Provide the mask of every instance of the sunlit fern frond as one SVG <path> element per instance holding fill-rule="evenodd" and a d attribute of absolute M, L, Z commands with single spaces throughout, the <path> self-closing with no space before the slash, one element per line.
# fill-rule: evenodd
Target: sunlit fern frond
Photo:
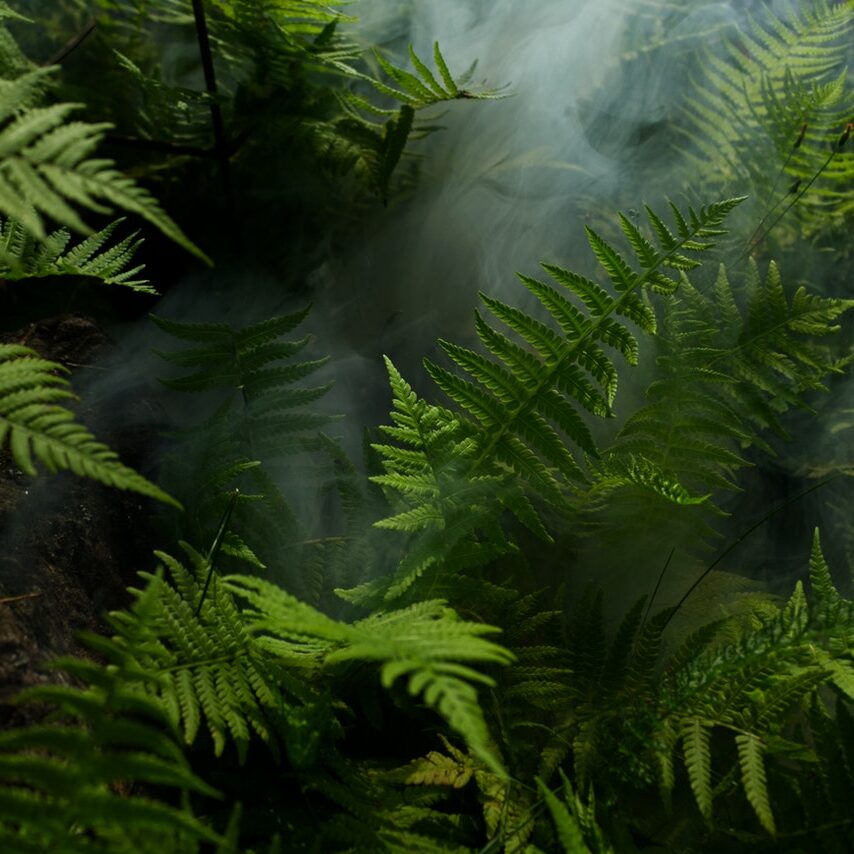
<path fill-rule="evenodd" d="M 473 665 L 508 665 L 512 659 L 511 653 L 483 636 L 497 631 L 490 626 L 462 620 L 442 602 L 426 600 L 400 610 L 380 612 L 351 624 L 333 620 L 263 579 L 229 575 L 225 582 L 228 590 L 246 601 L 250 607 L 245 613 L 248 629 L 258 637 L 259 644 L 286 664 L 320 654 L 327 665 L 350 661 L 374 661 L 380 664 L 382 686 L 389 689 L 399 678 L 406 677 L 409 694 L 420 698 L 443 717 L 451 729 L 462 736 L 473 753 L 497 774 L 505 773 L 495 752 L 478 700 L 477 686 L 494 686 L 495 681 Z"/>
<path fill-rule="evenodd" d="M 60 403 L 76 398 L 62 375 L 66 370 L 61 364 L 40 358 L 35 351 L 20 345 L 0 344 L 0 448 L 8 448 L 14 462 L 25 474 L 36 475 L 36 461 L 50 472 L 68 470 L 80 476 L 88 477 L 114 487 L 131 491 L 173 504 L 178 503 L 160 488 L 120 462 L 116 454 L 100 442 L 81 424 L 75 420 L 74 413 Z"/>
<path fill-rule="evenodd" d="M 311 763 L 324 730 L 306 731 L 316 705 L 322 704 L 322 695 L 282 671 L 247 631 L 232 596 L 215 576 L 211 558 L 205 558 L 186 545 L 189 567 L 166 554 L 157 553 L 170 578 L 141 573 L 148 584 L 140 596 L 153 600 L 145 624 L 140 624 L 133 612 L 114 612 L 110 619 L 118 633 L 111 645 L 132 656 L 138 668 L 153 678 L 146 686 L 148 696 L 156 700 L 189 746 L 195 743 L 201 731 L 207 730 L 217 757 L 232 743 L 243 763 L 252 737 L 260 739 L 277 756 L 284 745 L 291 762 L 300 767 Z"/>

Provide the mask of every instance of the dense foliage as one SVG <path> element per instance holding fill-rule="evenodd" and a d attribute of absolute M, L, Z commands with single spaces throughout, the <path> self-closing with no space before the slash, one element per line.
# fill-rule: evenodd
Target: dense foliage
<path fill-rule="evenodd" d="M 847 322 L 854 192 L 854 89 L 846 76 L 854 19 L 852 0 L 758 15 L 691 60 L 691 92 L 670 119 L 671 197 L 625 213 L 593 210 L 585 231 L 588 253 L 569 268 L 545 261 L 542 277 L 520 273 L 517 299 L 483 292 L 465 341 L 440 339 L 423 372 L 386 357 L 391 402 L 388 423 L 366 430 L 362 459 L 352 459 L 327 401 L 336 369 L 319 341 L 295 331 L 309 319 L 313 274 L 332 245 L 369 238 L 372 217 L 394 215 L 395 200 L 419 193 L 420 141 L 436 132 L 439 103 L 497 100 L 513 93 L 472 83 L 474 68 L 456 75 L 454 57 L 364 50 L 354 39 L 357 3 L 339 9 L 317 0 L 9 0 L 0 3 L 0 273 L 38 312 L 43 288 L 72 281 L 117 300 L 104 314 L 146 313 L 175 418 L 156 479 L 127 467 L 77 419 L 65 367 L 20 344 L 0 344 L 0 450 L 26 477 L 66 470 L 158 501 L 148 518 L 157 563 L 139 554 L 139 585 L 86 641 L 93 655 L 53 663 L 66 676 L 22 696 L 56 710 L 43 724 L 0 733 L 0 847 L 7 851 L 584 852 L 777 850 L 845 852 L 854 833 L 854 620 L 850 461 L 833 448 L 800 456 L 799 494 L 743 518 L 741 498 L 808 421 L 845 437 L 851 419 L 841 391 L 853 354 Z M 798 544 L 800 573 L 786 593 L 739 569 L 739 546 L 793 503 L 832 480 L 821 534 Z M 245 279 L 277 280 L 279 308 L 245 324 L 207 307 L 174 318 L 155 301 L 192 275 L 209 277 L 237 305 Z M 616 80 L 668 47 L 668 28 L 692 3 L 636 1 L 623 12 L 629 20 Z M 168 67 L 174 52 L 193 57 L 191 75 Z M 646 390 L 622 405 L 625 385 Z"/>

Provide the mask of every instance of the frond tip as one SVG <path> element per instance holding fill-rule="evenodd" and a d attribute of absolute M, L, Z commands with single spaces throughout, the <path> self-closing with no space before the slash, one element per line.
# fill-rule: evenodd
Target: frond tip
<path fill-rule="evenodd" d="M 131 491 L 177 505 L 174 499 L 144 477 L 121 463 L 115 453 L 94 438 L 86 428 L 75 420 L 74 414 L 58 402 L 75 398 L 61 374 L 66 370 L 61 364 L 40 358 L 35 351 L 20 345 L 0 344 L 0 448 L 8 446 L 15 464 L 25 473 L 32 476 L 37 474 L 35 462 L 39 462 L 50 472 L 69 470 L 78 475 L 91 478 L 111 486 Z"/>

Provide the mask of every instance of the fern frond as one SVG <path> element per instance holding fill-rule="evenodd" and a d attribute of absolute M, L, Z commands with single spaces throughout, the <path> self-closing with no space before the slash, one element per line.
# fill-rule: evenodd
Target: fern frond
<path fill-rule="evenodd" d="M 520 378 L 520 361 L 514 354 L 502 365 L 507 348 L 499 352 L 499 363 L 484 357 L 475 358 L 459 348 L 443 343 L 446 354 L 476 382 L 469 382 L 427 361 L 428 371 L 441 389 L 478 420 L 478 454 L 470 470 L 475 471 L 495 456 L 553 500 L 578 472 L 578 465 L 569 461 L 561 433 L 569 429 L 568 438 L 590 453 L 594 448 L 589 432 L 565 414 L 590 396 L 577 393 L 580 366 L 599 384 L 609 404 L 615 391 L 616 369 L 596 341 L 619 351 L 630 364 L 636 362 L 637 344 L 631 332 L 611 316 L 619 313 L 640 321 L 647 330 L 655 329 L 649 313 L 638 294 L 645 288 L 661 284 L 663 266 L 684 266 L 685 253 L 705 250 L 712 244 L 696 242 L 711 237 L 738 200 L 731 200 L 676 219 L 678 236 L 651 257 L 640 243 L 642 272 L 634 272 L 622 256 L 596 233 L 588 228 L 588 241 L 615 288 L 616 298 L 590 280 L 552 266 L 545 268 L 564 291 L 525 276 L 521 279 L 561 329 L 561 334 L 532 317 L 494 298 L 481 296 L 491 313 L 518 334 L 538 355 L 528 352 L 523 367 L 531 366 L 533 379 Z M 590 312 L 589 317 L 570 300 L 575 295 Z M 496 329 L 489 342 L 501 342 Z"/>
<path fill-rule="evenodd" d="M 75 420 L 74 414 L 58 402 L 75 399 L 67 381 L 61 375 L 66 370 L 62 365 L 41 358 L 31 349 L 18 345 L 0 344 L 0 448 L 8 447 L 16 465 L 27 475 L 36 475 L 36 460 L 50 472 L 69 470 L 78 475 L 92 478 L 110 486 L 135 492 L 178 506 L 177 502 L 157 486 L 120 462 L 116 454 L 94 438 L 86 428 Z"/>
<path fill-rule="evenodd" d="M 70 121 L 70 116 L 78 106 L 74 104 L 57 104 L 47 107 L 35 107 L 24 111 L 0 127 L 0 213 L 16 221 L 39 240 L 48 237 L 43 218 L 49 218 L 83 234 L 89 231 L 71 203 L 98 213 L 108 213 L 110 204 L 143 217 L 169 238 L 201 259 L 209 262 L 208 258 L 158 205 L 149 192 L 115 169 L 113 161 L 90 157 L 110 125 Z"/>
<path fill-rule="evenodd" d="M 64 275 L 96 278 L 107 285 L 122 285 L 138 292 L 153 294 L 158 292 L 144 279 L 133 278 L 144 269 L 144 265 L 130 266 L 132 259 L 142 242 L 135 233 L 112 245 L 108 245 L 117 226 L 124 221 L 120 219 L 70 248 L 71 234 L 64 229 L 52 233 L 43 240 L 38 240 L 18 223 L 12 220 L 0 221 L 0 276 L 8 280 Z"/>
<path fill-rule="evenodd" d="M 841 362 L 830 354 L 822 339 L 839 331 L 838 319 L 854 305 L 851 300 L 812 296 L 802 287 L 787 295 L 777 268 L 772 262 L 763 280 L 752 261 L 743 290 L 735 291 L 724 268 L 720 268 L 712 295 L 701 294 L 684 278 L 680 294 L 666 300 L 663 330 L 658 337 L 660 374 L 646 392 L 650 402 L 627 420 L 599 467 L 599 477 L 590 494 L 601 488 L 613 491 L 625 470 L 638 467 L 638 457 L 649 474 L 642 480 L 625 478 L 625 486 L 638 485 L 672 503 L 703 505 L 714 511 L 711 494 L 720 489 L 736 489 L 734 474 L 747 463 L 741 452 L 750 444 L 769 450 L 761 431 L 769 429 L 784 435 L 779 416 L 792 406 L 803 407 L 802 396 L 806 390 L 823 388 L 822 379 L 841 370 Z"/>
<path fill-rule="evenodd" d="M 454 730 L 463 736 L 473 753 L 496 773 L 504 773 L 492 747 L 487 727 L 478 703 L 475 684 L 494 685 L 494 681 L 468 665 L 473 664 L 508 664 L 513 658 L 507 650 L 480 636 L 496 631 L 490 626 L 462 621 L 440 601 L 425 601 L 405 609 L 378 614 L 352 624 L 332 620 L 269 582 L 249 577 L 231 576 L 226 579 L 227 589 L 249 602 L 252 609 L 246 615 L 252 633 L 271 635 L 274 640 L 266 644 L 273 653 L 290 660 L 319 651 L 328 665 L 350 660 L 381 661 L 382 684 L 388 688 L 400 677 L 407 676 L 410 695 L 422 696 L 426 705 L 436 709 Z"/>
<path fill-rule="evenodd" d="M 742 781 L 747 798 L 754 810 L 762 825 L 769 834 L 774 835 L 776 830 L 774 818 L 770 804 L 763 757 L 764 747 L 760 739 L 752 735 L 738 734 L 735 739 L 737 745 L 742 776 Z"/>
<path fill-rule="evenodd" d="M 707 723 L 699 719 L 694 719 L 686 722 L 682 734 L 685 763 L 691 787 L 701 813 L 707 821 L 711 821 L 712 813 L 711 762 L 710 751 L 710 732 Z"/>
<path fill-rule="evenodd" d="M 131 660 L 102 638 L 97 638 L 96 649 L 110 648 L 112 664 L 106 667 L 81 659 L 62 659 L 55 664 L 87 687 L 47 685 L 29 689 L 21 697 L 51 704 L 61 715 L 62 723 L 38 725 L 0 733 L 0 842 L 9 851 L 98 851 L 133 852 L 154 843 L 163 851 L 196 851 L 199 844 L 219 844 L 223 839 L 192 814 L 186 804 L 189 792 L 215 798 L 221 796 L 192 772 L 159 705 L 139 693 L 134 686 L 155 684 L 156 677 L 134 667 Z M 142 622 L 151 611 L 151 595 L 142 595 L 135 608 Z M 144 785 L 149 795 L 119 788 Z M 170 793 L 157 800 L 149 792 L 154 789 Z"/>
<path fill-rule="evenodd" d="M 790 198 L 796 201 L 803 225 L 812 232 L 830 217 L 841 218 L 851 209 L 850 193 L 844 191 L 854 175 L 854 154 L 839 151 L 828 162 L 829 146 L 850 119 L 854 96 L 844 68 L 854 19 L 849 3 L 818 2 L 808 7 L 798 7 L 785 14 L 764 10 L 760 20 L 751 16 L 736 37 L 725 40 L 722 56 L 706 50 L 701 75 L 683 108 L 687 126 L 684 132 L 689 142 L 688 159 L 695 171 L 716 181 L 752 183 L 769 216 Z M 801 198 L 797 188 L 814 178 L 818 169 L 823 173 Z"/>
<path fill-rule="evenodd" d="M 211 736 L 215 756 L 221 756 L 228 742 L 234 743 L 240 763 L 244 762 L 251 738 L 258 737 L 276 756 L 285 745 L 290 760 L 299 768 L 311 763 L 324 731 L 305 732 L 305 724 L 314 717 L 313 704 L 320 702 L 320 695 L 283 673 L 248 633 L 233 598 L 216 577 L 208 589 L 207 583 L 212 563 L 184 544 L 191 568 L 164 553 L 156 553 L 171 577 L 171 583 L 158 574 L 140 573 L 148 586 L 136 596 L 149 602 L 145 622 L 140 620 L 136 611 L 111 613 L 111 622 L 118 635 L 103 650 L 111 659 L 124 654 L 132 657 L 135 666 L 153 680 L 145 687 L 149 698 L 156 701 L 188 745 L 195 743 L 203 724 Z"/>

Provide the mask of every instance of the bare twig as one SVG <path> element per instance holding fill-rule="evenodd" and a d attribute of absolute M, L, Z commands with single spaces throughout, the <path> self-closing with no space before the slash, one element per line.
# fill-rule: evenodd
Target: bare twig
<path fill-rule="evenodd" d="M 68 40 L 66 44 L 51 57 L 46 61 L 42 63 L 42 67 L 46 67 L 59 64 L 88 38 L 97 27 L 97 20 L 92 16 L 81 31 Z"/>
<path fill-rule="evenodd" d="M 234 214 L 234 199 L 230 173 L 228 146 L 226 140 L 222 112 L 217 95 L 218 91 L 206 17 L 202 0 L 193 0 L 192 5 L 201 60 L 207 92 L 211 95 L 210 108 L 215 144 L 215 150 L 218 161 L 227 204 L 232 214 Z"/>
<path fill-rule="evenodd" d="M 12 596 L 4 597 L 0 597 L 0 605 L 6 605 L 25 600 L 29 600 L 39 598 L 42 596 L 42 592 L 34 592 Z"/>

